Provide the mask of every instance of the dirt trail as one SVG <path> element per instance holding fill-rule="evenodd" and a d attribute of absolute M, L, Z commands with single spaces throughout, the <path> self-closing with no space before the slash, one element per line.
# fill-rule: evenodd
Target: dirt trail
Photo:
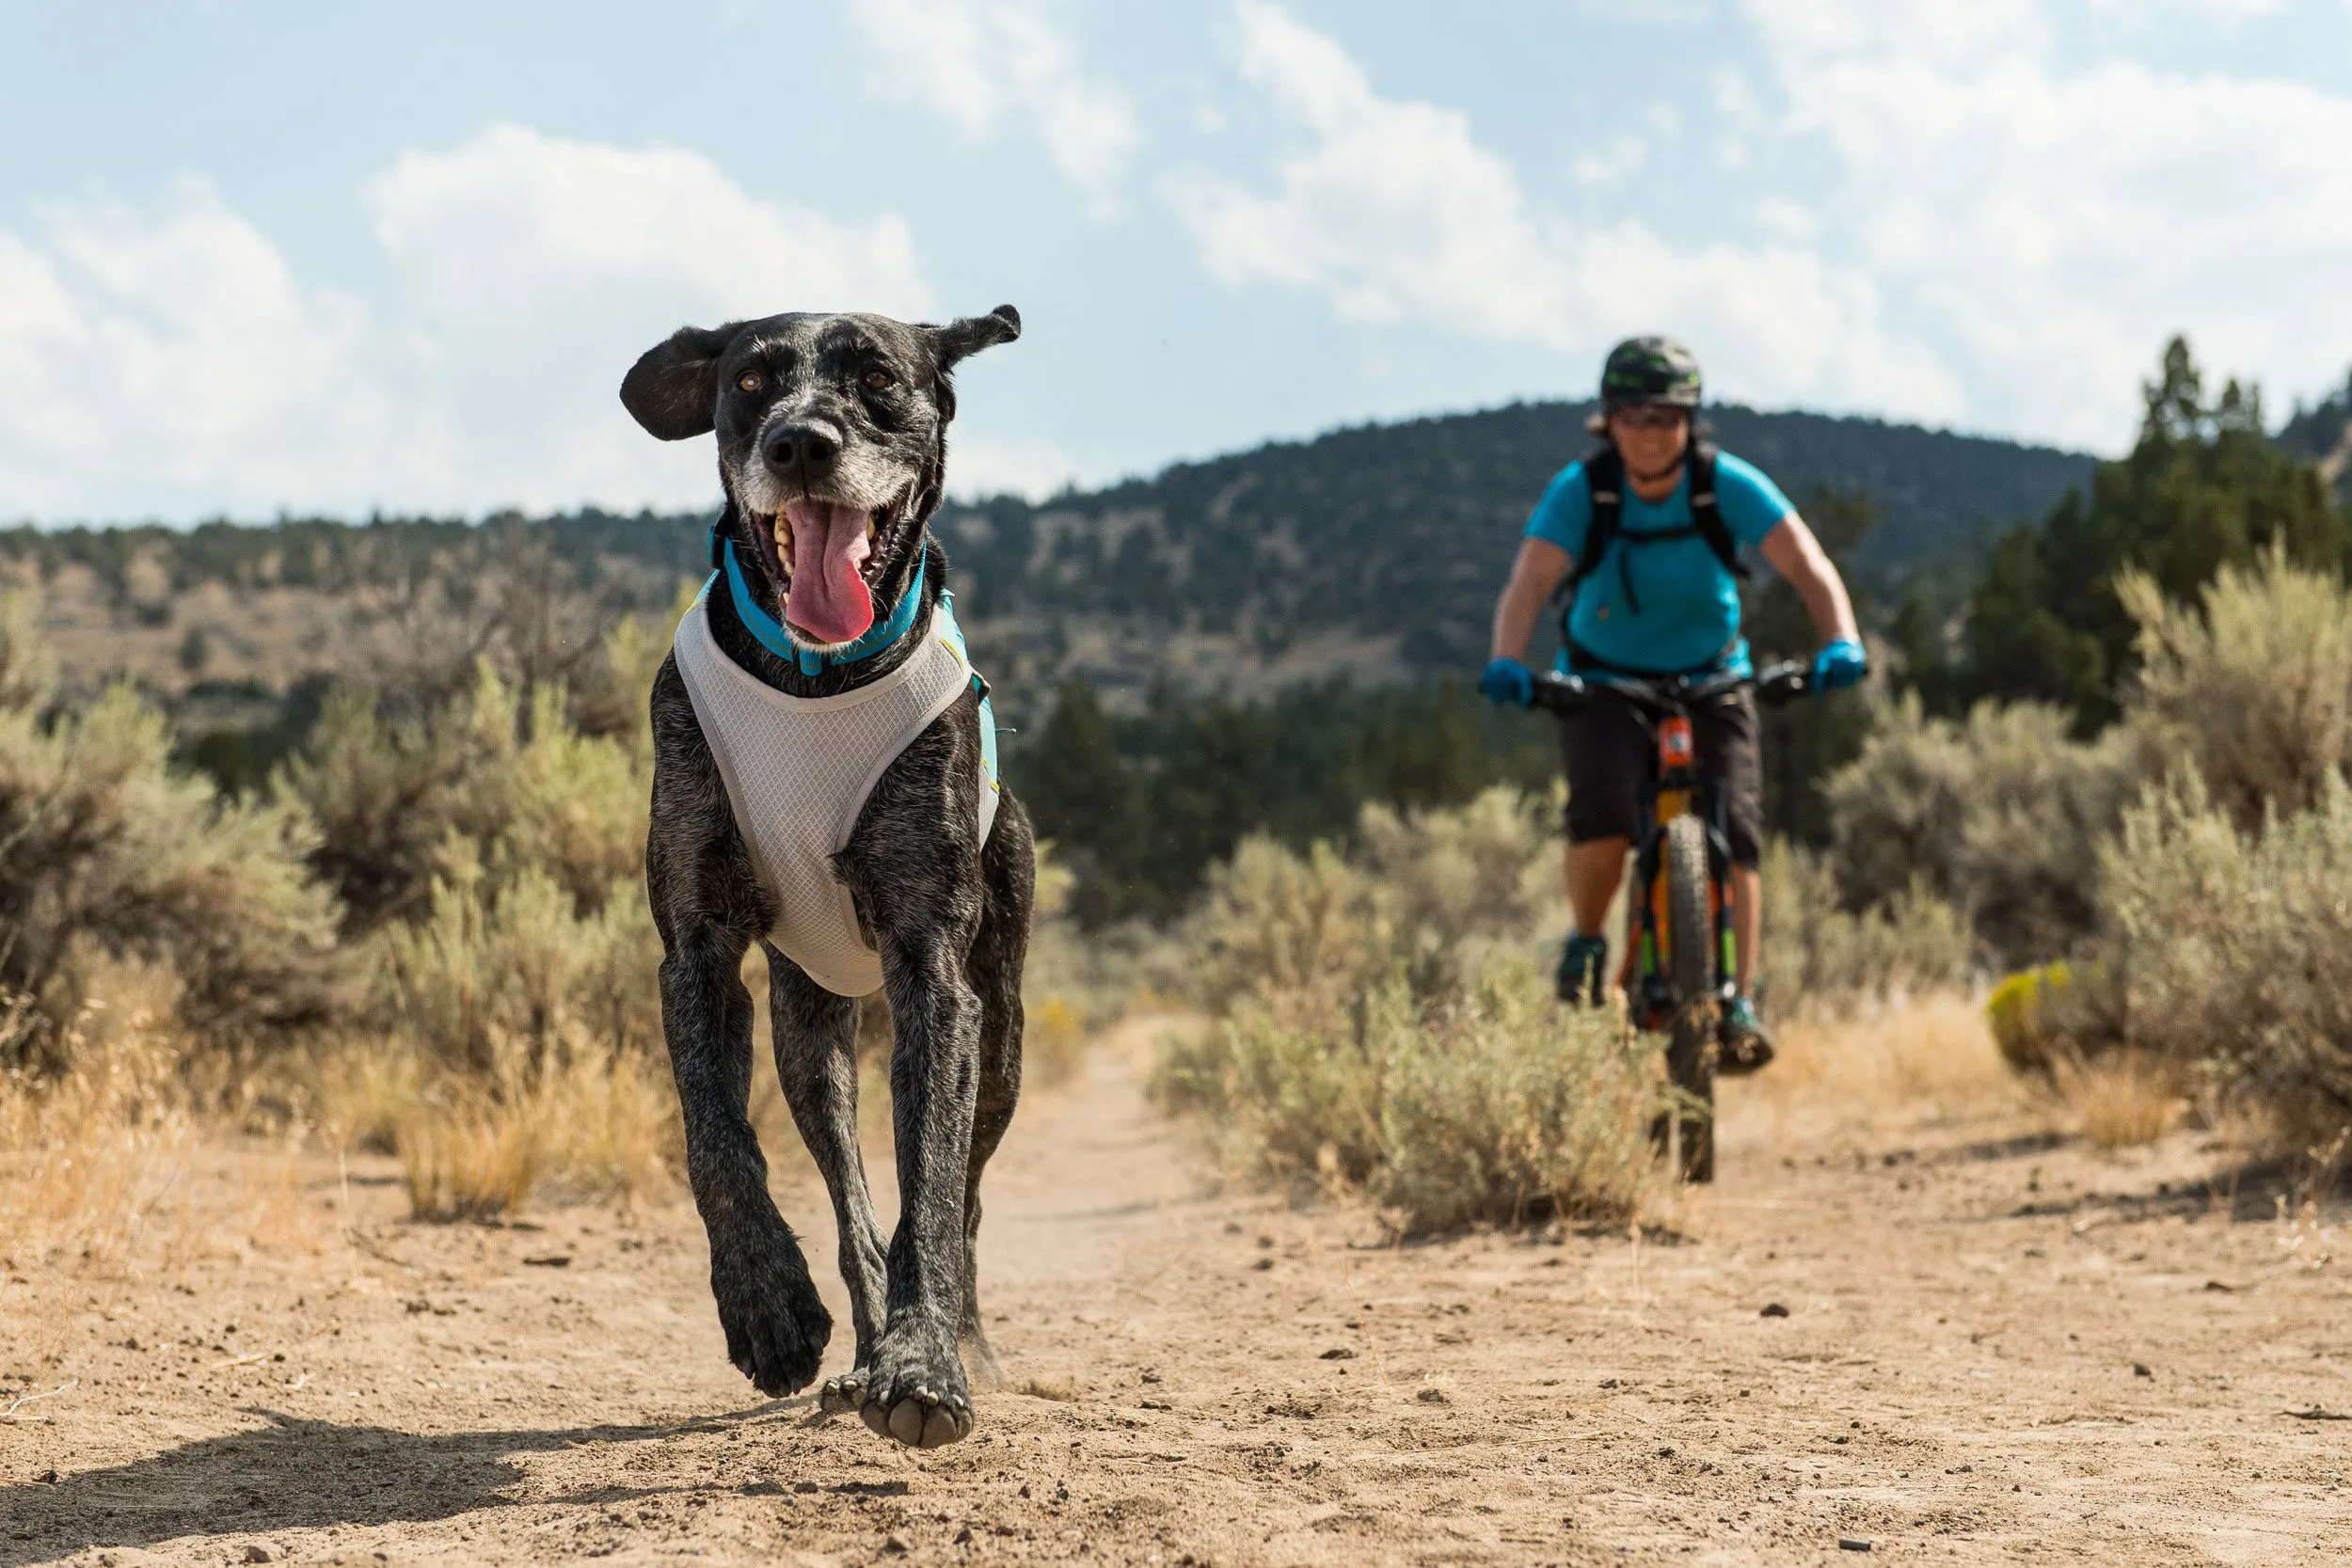
<path fill-rule="evenodd" d="M 983 1265 L 999 1354 L 1025 1391 L 984 1397 L 976 1438 L 933 1455 L 909 1455 L 800 1400 L 760 1403 L 723 1359 L 691 1209 L 548 1211 L 533 1230 L 405 1226 L 388 1164 L 352 1170 L 358 1243 L 340 1241 L 343 1180 L 331 1163 L 308 1166 L 271 1232 L 124 1282 L 0 1275 L 0 1310 L 14 1361 L 45 1323 L 56 1359 L 18 1377 L 74 1386 L 0 1424 L 0 1568 L 34 1563 L 722 1561 L 1279 1563 L 1837 1562 L 1839 1537 L 1869 1541 L 1873 1560 L 2316 1563 L 2352 1555 L 2352 1422 L 2285 1414 L 2352 1411 L 2352 1291 L 2319 1254 L 2342 1230 L 2296 1230 L 2203 1185 L 2217 1154 L 2188 1134 L 2122 1163 L 2030 1128 L 1979 1123 L 1895 1143 L 1856 1133 L 1786 1147 L 1731 1102 L 1721 1186 L 1688 1199 L 1674 1238 L 1572 1235 L 1379 1248 L 1365 1219 L 1219 1196 L 1140 1096 L 1145 1030 L 1098 1049 L 1080 1083 L 1027 1103 L 989 1184 Z M 831 1236 L 814 1193 L 787 1201 L 830 1290 Z"/>

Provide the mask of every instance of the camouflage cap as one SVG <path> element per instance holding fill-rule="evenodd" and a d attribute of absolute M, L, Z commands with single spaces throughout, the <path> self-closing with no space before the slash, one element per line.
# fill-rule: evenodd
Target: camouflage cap
<path fill-rule="evenodd" d="M 1602 372 L 1600 393 L 1605 410 L 1645 404 L 1662 404 L 1694 409 L 1701 402 L 1702 381 L 1698 361 L 1689 349 L 1677 341 L 1660 336 L 1645 336 L 1622 341 L 1609 354 Z"/>

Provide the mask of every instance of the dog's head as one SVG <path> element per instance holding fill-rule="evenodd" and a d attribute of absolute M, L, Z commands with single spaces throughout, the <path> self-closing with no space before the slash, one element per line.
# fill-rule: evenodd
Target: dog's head
<path fill-rule="evenodd" d="M 956 409 L 950 372 L 963 357 L 1020 335 L 1019 313 L 1009 305 L 943 325 L 908 324 L 877 315 L 791 313 L 709 329 L 683 328 L 639 358 L 620 387 L 623 404 L 650 434 L 669 441 L 717 432 L 720 471 L 739 536 L 764 570 L 781 618 L 798 642 L 826 652 L 853 641 L 908 590 L 929 519 L 943 497 L 946 426 Z"/>

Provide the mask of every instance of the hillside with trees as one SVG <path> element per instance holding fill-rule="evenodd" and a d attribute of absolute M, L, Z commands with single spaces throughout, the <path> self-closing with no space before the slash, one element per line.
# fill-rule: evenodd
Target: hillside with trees
<path fill-rule="evenodd" d="M 1073 674 L 1136 713 L 1155 683 L 1249 697 L 1339 674 L 1367 685 L 1472 669 L 1483 659 L 1486 617 L 1527 511 L 1552 472 L 1587 448 L 1584 404 L 1545 403 L 1349 430 L 1169 468 L 1154 477 L 1033 503 L 1010 498 L 946 507 L 934 525 L 953 562 L 961 612 L 1016 723 Z M 593 641 L 564 620 L 659 610 L 707 568 L 707 515 L 621 515 L 592 510 L 542 518 L 324 520 L 0 531 L 0 572 L 43 583 L 70 691 L 126 672 L 164 701 L 245 702 L 240 721 L 313 675 L 407 666 L 453 651 L 462 671 L 502 617 L 535 623 L 518 633 L 551 668 Z M 1723 445 L 1762 465 L 1804 505 L 1822 488 L 1870 497 L 1882 522 L 1848 554 L 1849 571 L 1883 599 L 1927 569 L 1965 567 L 1987 539 L 2089 480 L 2092 460 L 2062 451 L 1867 420 L 1725 407 L 1710 413 Z"/>

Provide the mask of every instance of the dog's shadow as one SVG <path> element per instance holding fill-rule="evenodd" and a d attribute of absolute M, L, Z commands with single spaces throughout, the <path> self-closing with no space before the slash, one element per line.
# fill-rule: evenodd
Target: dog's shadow
<path fill-rule="evenodd" d="M 598 1443 L 634 1443 L 708 1432 L 781 1413 L 781 1405 L 768 1404 L 727 1416 L 673 1424 L 419 1434 L 373 1425 L 344 1425 L 249 1408 L 269 1426 L 193 1442 L 130 1463 L 0 1489 L 0 1568 L 22 1568 L 93 1549 L 149 1546 L 183 1538 L 438 1521 L 479 1509 L 524 1504 L 508 1491 L 527 1478 L 514 1456 Z M 644 1488 L 600 1489 L 530 1502 L 615 1500 L 643 1494 Z"/>

